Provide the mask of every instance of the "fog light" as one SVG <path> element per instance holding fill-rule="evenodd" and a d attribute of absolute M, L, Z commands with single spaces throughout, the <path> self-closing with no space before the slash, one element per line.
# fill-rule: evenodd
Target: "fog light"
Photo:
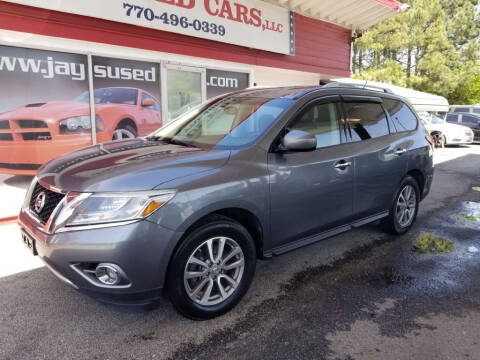
<path fill-rule="evenodd" d="M 119 284 L 121 280 L 121 271 L 119 267 L 113 264 L 101 263 L 96 267 L 95 274 L 97 279 L 103 284 L 113 286 Z"/>

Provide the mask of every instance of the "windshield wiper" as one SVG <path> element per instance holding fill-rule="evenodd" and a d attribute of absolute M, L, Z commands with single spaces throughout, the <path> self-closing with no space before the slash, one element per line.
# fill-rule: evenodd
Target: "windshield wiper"
<path fill-rule="evenodd" d="M 147 140 L 150 141 L 159 141 L 164 142 L 164 140 L 159 136 L 149 136 L 144 138 Z"/>
<path fill-rule="evenodd" d="M 183 146 L 188 147 L 198 148 L 194 145 L 177 139 L 169 139 L 166 141 L 170 144 Z"/>
<path fill-rule="evenodd" d="M 195 145 L 176 139 L 168 138 L 163 138 L 159 136 L 152 136 L 145 138 L 150 141 L 157 141 L 162 142 L 166 144 L 178 145 L 181 146 L 197 148 Z"/>

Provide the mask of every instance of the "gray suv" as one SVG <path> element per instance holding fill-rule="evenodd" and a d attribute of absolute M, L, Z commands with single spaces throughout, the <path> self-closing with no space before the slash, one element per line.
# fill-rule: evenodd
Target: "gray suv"
<path fill-rule="evenodd" d="M 432 144 L 415 113 L 404 100 L 391 94 L 366 90 L 329 87 L 291 87 L 246 90 L 219 97 L 196 108 L 146 138 L 125 140 L 96 145 L 57 158 L 44 166 L 32 183 L 19 217 L 23 240 L 34 255 L 38 255 L 57 276 L 69 285 L 102 301 L 118 304 L 148 305 L 155 302 L 165 289 L 177 310 L 190 318 L 203 319 L 215 317 L 233 308 L 245 294 L 253 278 L 257 258 L 269 258 L 380 219 L 383 228 L 394 234 L 402 234 L 410 229 L 416 218 L 419 203 L 429 192 L 433 177 Z"/>

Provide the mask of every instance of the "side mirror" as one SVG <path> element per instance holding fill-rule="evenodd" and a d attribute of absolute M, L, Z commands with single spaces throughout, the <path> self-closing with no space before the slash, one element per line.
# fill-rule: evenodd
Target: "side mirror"
<path fill-rule="evenodd" d="M 284 149 L 292 151 L 312 151 L 316 149 L 317 145 L 317 138 L 312 134 L 308 132 L 297 130 L 292 130 L 283 137 L 282 144 Z"/>
<path fill-rule="evenodd" d="M 147 98 L 142 101 L 142 105 L 143 107 L 147 107 L 155 105 L 155 103 L 154 99 L 150 98 Z"/>

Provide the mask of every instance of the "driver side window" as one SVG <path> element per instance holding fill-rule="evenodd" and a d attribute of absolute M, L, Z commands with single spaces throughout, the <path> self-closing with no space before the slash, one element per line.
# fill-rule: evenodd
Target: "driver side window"
<path fill-rule="evenodd" d="M 309 105 L 289 127 L 289 130 L 299 130 L 308 132 L 316 136 L 317 140 L 317 149 L 330 146 L 341 144 L 339 124 L 339 116 L 336 103 L 332 102 L 330 103 L 316 103 Z"/>

